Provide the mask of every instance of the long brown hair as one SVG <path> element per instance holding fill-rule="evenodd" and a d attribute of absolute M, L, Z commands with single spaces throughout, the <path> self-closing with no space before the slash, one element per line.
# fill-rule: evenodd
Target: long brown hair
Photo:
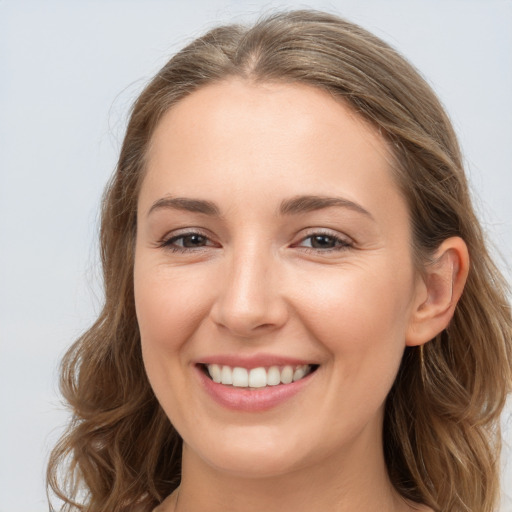
<path fill-rule="evenodd" d="M 330 14 L 312 11 L 296 11 L 269 16 L 248 28 L 234 25 L 217 28 L 200 37 L 174 56 L 150 82 L 135 103 L 115 173 L 105 193 L 102 212 L 101 247 L 105 289 L 105 305 L 96 323 L 72 346 L 62 361 L 61 390 L 73 413 L 71 424 L 51 455 L 48 471 L 49 486 L 66 504 L 63 509 L 96 512 L 131 510 L 149 511 L 180 484 L 181 441 L 156 400 L 145 375 L 134 305 L 133 268 L 137 197 L 144 174 L 146 153 L 155 127 L 167 109 L 202 86 L 234 76 L 255 82 L 275 81 L 306 84 L 329 92 L 379 129 L 394 151 L 396 179 L 408 203 L 414 236 L 414 252 L 419 269 L 442 241 L 451 236 L 462 236 L 470 250 L 471 266 L 466 287 L 449 327 L 421 349 L 407 348 L 397 377 L 386 404 L 383 438 L 387 467 L 394 486 L 402 496 L 444 512 L 474 511 L 491 512 L 496 505 L 499 489 L 500 414 L 512 381 L 512 321 L 505 283 L 488 252 L 472 206 L 457 140 L 446 114 L 433 92 L 412 66 L 384 42 L 359 27 Z M 66 478 L 59 479 L 58 470 L 65 467 Z"/>

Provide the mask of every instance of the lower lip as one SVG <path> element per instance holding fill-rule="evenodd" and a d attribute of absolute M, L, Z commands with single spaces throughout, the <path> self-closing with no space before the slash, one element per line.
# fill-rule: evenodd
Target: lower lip
<path fill-rule="evenodd" d="M 219 404 L 226 408 L 237 411 L 256 412 L 268 410 L 284 403 L 302 390 L 310 381 L 313 376 L 316 372 L 312 372 L 305 377 L 289 384 L 282 384 L 275 386 L 268 386 L 264 388 L 253 388 L 251 389 L 229 386 L 217 383 L 210 379 L 200 367 L 196 367 L 199 377 L 204 388 L 208 395 Z"/>

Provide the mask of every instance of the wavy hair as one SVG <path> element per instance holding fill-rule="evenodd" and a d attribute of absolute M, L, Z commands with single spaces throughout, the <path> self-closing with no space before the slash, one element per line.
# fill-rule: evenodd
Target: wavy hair
<path fill-rule="evenodd" d="M 63 509 L 93 512 L 149 511 L 180 484 L 181 440 L 153 395 L 144 370 L 134 304 L 133 271 L 137 200 L 145 169 L 145 158 L 152 135 L 163 114 L 181 99 L 206 85 L 235 77 L 254 82 L 300 83 L 321 89 L 349 105 L 360 116 L 372 123 L 389 143 L 394 155 L 393 173 L 408 203 L 413 231 L 414 253 L 419 270 L 442 241 L 451 236 L 461 236 L 468 246 L 471 262 L 467 283 L 449 327 L 422 348 L 406 348 L 398 375 L 386 402 L 383 440 L 387 467 L 393 485 L 403 497 L 430 506 L 435 512 L 491 512 L 496 507 L 499 491 L 500 414 L 512 385 L 512 322 L 506 284 L 490 256 L 471 202 L 459 148 L 452 126 L 436 96 L 416 70 L 390 46 L 358 26 L 329 14 L 313 11 L 291 11 L 268 16 L 250 27 L 231 25 L 213 29 L 177 53 L 148 84 L 134 104 L 116 170 L 105 193 L 102 207 L 101 252 L 106 301 L 97 322 L 74 343 L 63 359 L 61 369 L 61 391 L 73 414 L 71 423 L 51 455 L 48 468 L 48 488 L 65 502 Z"/>

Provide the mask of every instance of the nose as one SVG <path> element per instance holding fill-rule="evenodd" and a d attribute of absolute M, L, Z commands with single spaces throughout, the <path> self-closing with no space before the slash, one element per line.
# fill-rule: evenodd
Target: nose
<path fill-rule="evenodd" d="M 288 316 L 288 307 L 282 292 L 282 275 L 279 271 L 279 265 L 275 263 L 276 257 L 271 254 L 265 255 L 254 246 L 228 258 L 224 267 L 219 288 L 211 312 L 211 317 L 218 326 L 228 331 L 236 337 L 249 338 L 260 336 L 278 329 L 286 323 Z"/>

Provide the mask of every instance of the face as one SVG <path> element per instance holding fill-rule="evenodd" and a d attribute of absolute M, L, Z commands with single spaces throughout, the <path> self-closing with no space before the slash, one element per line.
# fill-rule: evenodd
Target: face
<path fill-rule="evenodd" d="M 185 455 L 218 470 L 253 476 L 281 474 L 324 462 L 331 457 L 359 457 L 362 450 L 380 449 L 384 401 L 399 367 L 417 294 L 418 279 L 412 263 L 409 219 L 406 204 L 391 176 L 389 151 L 384 140 L 342 103 L 319 90 L 300 85 L 253 84 L 234 80 L 201 88 L 168 111 L 153 134 L 146 174 L 140 191 L 134 275 L 136 308 L 146 372 L 159 402 L 184 440 Z"/>

